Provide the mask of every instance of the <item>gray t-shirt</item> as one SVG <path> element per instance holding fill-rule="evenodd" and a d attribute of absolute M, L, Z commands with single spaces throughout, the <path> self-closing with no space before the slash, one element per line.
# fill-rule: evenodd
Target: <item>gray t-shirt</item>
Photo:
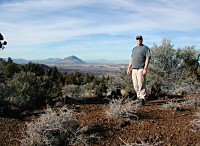
<path fill-rule="evenodd" d="M 147 46 L 143 45 L 139 46 L 137 46 L 133 48 L 132 53 L 132 68 L 135 69 L 139 69 L 144 68 L 145 64 L 145 62 L 146 58 L 151 56 L 150 51 L 150 50 Z"/>

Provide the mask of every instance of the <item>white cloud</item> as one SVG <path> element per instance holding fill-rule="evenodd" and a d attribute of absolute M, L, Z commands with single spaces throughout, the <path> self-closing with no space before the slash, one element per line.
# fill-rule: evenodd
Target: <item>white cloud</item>
<path fill-rule="evenodd" d="M 148 40 L 144 41 L 150 44 L 150 42 L 157 42 L 156 40 L 162 39 L 165 37 L 176 40 L 173 42 L 183 45 L 182 38 L 187 38 L 185 43 L 189 44 L 193 43 L 199 47 L 198 41 L 200 37 L 200 21 L 198 18 L 200 11 L 198 7 L 200 5 L 200 1 L 196 0 L 189 1 L 187 0 L 178 0 L 174 1 L 160 0 L 151 1 L 143 0 L 139 1 L 133 0 L 118 0 L 108 1 L 104 0 L 100 1 L 94 0 L 50 0 L 23 0 L 19 1 L 8 1 L 0 2 L 1 16 L 0 29 L 7 39 L 9 43 L 9 45 L 12 49 L 8 51 L 8 56 L 14 49 L 22 50 L 27 47 L 30 52 L 34 51 L 39 53 L 41 48 L 48 48 L 50 44 L 55 43 L 57 44 L 62 43 L 56 47 L 69 45 L 67 44 L 62 44 L 66 41 L 73 41 L 71 47 L 76 49 L 77 45 L 75 41 L 77 38 L 88 37 L 92 42 L 95 35 L 99 36 L 106 35 L 108 36 L 105 41 L 107 41 L 104 48 L 108 48 L 116 43 L 112 41 L 112 36 L 128 36 L 133 37 L 138 34 L 143 34 Z M 121 37 L 122 42 L 121 47 L 127 38 Z M 97 38 L 95 40 L 101 43 L 101 39 Z M 98 49 L 97 45 L 94 51 Z M 123 47 L 127 47 L 126 43 Z M 108 49 L 104 51 L 110 51 Z"/>

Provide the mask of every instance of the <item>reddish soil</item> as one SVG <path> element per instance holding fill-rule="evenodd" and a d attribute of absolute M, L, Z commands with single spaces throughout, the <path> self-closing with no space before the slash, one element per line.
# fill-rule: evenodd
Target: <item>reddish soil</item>
<path fill-rule="evenodd" d="M 200 133 L 192 131 L 192 127 L 189 122 L 196 118 L 194 115 L 200 109 L 190 106 L 185 106 L 181 111 L 177 111 L 170 109 L 161 109 L 162 104 L 168 100 L 155 100 L 153 101 L 149 101 L 145 106 L 139 107 L 137 114 L 139 120 L 131 122 L 126 119 L 122 119 L 108 118 L 105 113 L 106 108 L 108 108 L 108 103 L 89 102 L 91 103 L 75 103 L 67 106 L 80 113 L 77 116 L 79 123 L 86 126 L 88 125 L 92 127 L 95 132 L 101 139 L 99 140 L 91 141 L 90 146 L 118 146 L 133 143 L 138 143 L 144 142 L 152 145 L 167 146 L 200 146 Z M 16 145 L 20 145 L 20 140 L 25 129 L 25 123 L 30 121 L 37 117 L 26 113 L 26 117 L 23 115 L 15 117 L 0 117 L 0 146 Z M 195 97 L 200 98 L 200 94 L 194 94 L 187 97 Z M 39 113 L 38 109 L 35 113 Z M 172 100 L 179 100 L 177 98 Z"/>

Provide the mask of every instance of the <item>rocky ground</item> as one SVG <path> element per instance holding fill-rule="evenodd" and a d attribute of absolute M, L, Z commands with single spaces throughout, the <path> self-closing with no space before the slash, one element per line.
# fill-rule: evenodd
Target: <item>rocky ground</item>
<path fill-rule="evenodd" d="M 121 146 L 119 145 L 132 146 L 141 144 L 146 144 L 164 146 L 200 146 L 200 135 L 199 131 L 194 131 L 193 126 L 189 123 L 195 118 L 195 113 L 199 111 L 199 107 L 191 106 L 185 106 L 178 109 L 165 109 L 161 106 L 168 101 L 174 100 L 176 101 L 184 99 L 182 98 L 172 98 L 174 99 L 156 100 L 150 101 L 144 106 L 138 108 L 137 116 L 138 120 L 131 121 L 126 119 L 122 119 L 110 118 L 106 116 L 105 111 L 108 107 L 108 103 L 93 101 L 81 103 L 74 103 L 66 106 L 72 109 L 74 109 L 78 112 L 84 114 L 78 114 L 77 117 L 79 123 L 83 125 L 93 127 L 93 132 L 101 139 L 89 142 L 91 146 Z M 31 113 L 24 113 L 20 115 L 2 116 L 0 118 L 0 145 L 3 146 L 16 145 L 20 145 L 20 141 L 26 128 L 25 123 L 35 119 L 40 113 L 44 112 L 44 108 L 40 110 L 37 110 Z M 196 98 L 200 98 L 200 94 L 196 94 L 192 95 L 186 96 L 189 98 L 195 97 Z"/>

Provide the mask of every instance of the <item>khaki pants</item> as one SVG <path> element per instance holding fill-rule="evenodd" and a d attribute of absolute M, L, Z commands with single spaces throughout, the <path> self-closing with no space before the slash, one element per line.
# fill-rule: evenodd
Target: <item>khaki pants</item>
<path fill-rule="evenodd" d="M 146 75 L 143 75 L 143 69 L 132 69 L 132 75 L 133 85 L 135 90 L 137 94 L 137 98 L 141 99 L 145 99 L 146 93 Z"/>

